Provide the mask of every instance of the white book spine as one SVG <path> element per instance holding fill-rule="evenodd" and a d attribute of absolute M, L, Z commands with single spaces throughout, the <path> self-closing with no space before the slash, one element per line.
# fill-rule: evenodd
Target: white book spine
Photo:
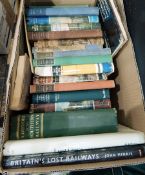
<path fill-rule="evenodd" d="M 7 141 L 4 146 L 4 150 L 3 152 L 4 156 L 24 155 L 31 154 L 46 153 L 51 152 L 55 152 L 72 150 L 93 149 L 98 148 L 102 148 L 120 146 L 129 145 L 144 144 L 145 140 L 144 133 L 142 132 L 131 130 L 121 131 L 121 132 L 113 133 L 100 134 L 88 135 L 79 136 L 61 137 L 54 138 L 36 139 L 23 140 L 11 141 Z"/>

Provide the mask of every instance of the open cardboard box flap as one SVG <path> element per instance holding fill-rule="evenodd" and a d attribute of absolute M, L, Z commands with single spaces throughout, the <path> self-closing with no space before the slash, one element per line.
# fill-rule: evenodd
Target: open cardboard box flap
<path fill-rule="evenodd" d="M 143 97 L 141 85 L 138 71 L 132 42 L 130 37 L 128 33 L 129 40 L 119 53 L 118 53 L 114 59 L 115 63 L 117 67 L 118 73 L 115 80 L 116 84 L 120 86 L 120 89 L 117 94 L 117 98 L 116 104 L 119 103 L 119 122 L 134 129 L 136 129 L 145 132 L 145 115 Z M 42 168 L 30 168 L 8 170 L 10 172 L 15 172 L 19 173 L 26 172 L 24 173 L 37 172 L 60 171 L 75 170 L 92 169 L 114 167 L 124 165 L 144 163 L 145 162 L 145 158 L 141 158 L 139 159 L 125 160 L 105 162 L 84 164 L 54 166 Z M 22 25 L 24 14 L 24 6 L 25 0 L 20 0 L 20 6 L 18 18 L 14 38 L 14 43 L 12 49 L 9 56 L 10 58 L 10 67 L 8 75 L 7 86 L 7 106 L 8 108 L 9 97 L 9 93 L 11 85 L 11 79 L 14 66 L 19 55 L 19 47 L 20 41 L 19 43 L 20 32 Z M 123 4 L 123 0 L 116 0 L 116 8 L 120 13 L 123 22 L 128 34 Z M 7 109 L 7 115 L 5 119 L 4 128 L 5 134 L 3 135 L 4 143 L 8 138 L 8 124 L 9 126 L 8 120 L 9 112 Z M 28 45 L 28 50 L 30 54 L 31 59 L 30 45 Z M 3 172 L 8 171 L 6 170 L 2 170 Z"/>

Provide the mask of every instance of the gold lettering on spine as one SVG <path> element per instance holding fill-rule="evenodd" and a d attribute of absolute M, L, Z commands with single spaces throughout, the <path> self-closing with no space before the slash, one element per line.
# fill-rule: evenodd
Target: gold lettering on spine
<path fill-rule="evenodd" d="M 30 138 L 34 138 L 34 117 L 33 113 L 30 117 L 30 121 L 29 130 L 30 133 L 28 134 L 30 134 Z"/>
<path fill-rule="evenodd" d="M 35 117 L 35 136 L 36 138 L 40 138 L 40 129 L 41 131 L 40 126 L 40 116 L 41 118 L 40 114 L 37 114 Z"/>
<path fill-rule="evenodd" d="M 41 118 L 41 138 L 43 138 L 43 129 L 44 125 L 43 127 L 44 121 L 44 113 L 42 113 Z"/>

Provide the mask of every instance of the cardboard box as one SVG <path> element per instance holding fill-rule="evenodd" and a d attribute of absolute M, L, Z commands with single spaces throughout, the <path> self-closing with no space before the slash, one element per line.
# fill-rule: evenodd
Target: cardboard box
<path fill-rule="evenodd" d="M 116 97 L 116 92 L 112 93 L 114 94 L 113 101 L 117 109 L 119 107 L 118 117 L 120 123 L 130 127 L 137 130 L 145 132 L 145 117 L 144 104 L 142 90 L 137 66 L 133 47 L 131 39 L 128 33 L 129 41 L 123 46 L 121 50 L 116 56 L 114 60 L 116 67 L 116 74 L 114 74 L 116 83 L 120 88 Z M 63 171 L 78 170 L 104 168 L 120 166 L 125 165 L 130 165 L 142 163 L 145 163 L 145 158 L 137 158 L 139 159 L 123 160 L 106 162 L 94 163 L 85 164 L 67 165 L 55 166 L 40 168 L 26 168 L 22 169 L 2 170 L 4 172 L 13 172 L 22 173 L 41 172 L 58 171 Z M 19 46 L 21 46 L 20 39 L 19 41 L 20 36 L 20 32 L 22 27 L 24 10 L 24 0 L 20 0 L 20 5 L 17 23 L 15 32 L 13 46 L 11 51 L 9 55 L 10 59 L 10 67 L 8 75 L 7 88 L 7 94 L 6 103 L 8 109 L 9 96 L 9 92 L 11 85 L 11 79 L 13 71 L 14 65 L 19 56 Z M 116 2 L 115 6 L 115 10 L 120 12 L 121 18 L 127 31 L 125 15 L 124 14 L 123 0 L 109 0 L 112 2 Z M 3 140 L 4 142 L 8 140 L 8 136 L 9 132 L 8 131 L 10 111 L 7 110 L 5 120 Z M 29 55 L 31 59 L 31 49 L 28 41 L 27 40 Z"/>
<path fill-rule="evenodd" d="M 15 12 L 16 0 L 8 0 L 10 1 L 6 0 L 7 1 L 1 0 L 0 3 L 0 54 L 7 54 L 9 50 L 11 37 L 12 37 L 12 31 L 15 23 L 16 15 L 15 17 Z"/>

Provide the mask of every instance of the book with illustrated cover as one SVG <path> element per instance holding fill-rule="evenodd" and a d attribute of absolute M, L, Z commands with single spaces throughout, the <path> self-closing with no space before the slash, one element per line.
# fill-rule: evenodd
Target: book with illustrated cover
<path fill-rule="evenodd" d="M 40 40 L 36 42 L 34 42 L 34 47 L 32 48 L 32 52 L 33 54 L 37 52 L 37 53 L 40 52 L 40 53 L 43 52 L 54 52 L 54 50 L 66 51 L 69 50 L 67 51 L 74 50 L 81 50 L 86 48 L 86 45 L 96 45 L 102 47 L 104 44 L 104 39 L 102 38 L 89 38 L 87 39 L 70 39 L 62 40 L 64 39 L 60 40 Z"/>
<path fill-rule="evenodd" d="M 101 64 L 92 64 L 78 65 L 56 66 L 39 67 L 35 67 L 35 69 L 34 71 L 37 76 L 63 76 L 74 75 L 78 75 L 83 74 L 81 75 L 92 74 L 97 74 L 101 73 L 112 74 L 114 71 L 114 64 L 112 63 L 103 63 Z"/>
<path fill-rule="evenodd" d="M 87 101 L 73 102 L 61 102 L 55 103 L 39 104 L 31 104 L 30 107 L 30 113 L 35 113 L 52 112 L 56 112 L 60 111 L 63 112 L 68 111 L 85 110 L 90 109 L 95 110 L 100 109 L 111 108 L 111 103 L 110 99 L 106 99 L 104 100 L 91 100 Z"/>
<path fill-rule="evenodd" d="M 90 82 L 100 80 L 107 80 L 107 75 L 105 74 L 88 74 L 86 75 L 80 75 L 72 76 L 74 75 L 70 76 L 62 76 L 46 77 L 34 76 L 33 79 L 33 84 L 36 85 L 45 85 L 49 84 L 62 83 L 71 83 L 75 82 L 73 83 L 80 82 Z"/>
<path fill-rule="evenodd" d="M 27 17 L 27 25 L 41 25 L 56 24 L 68 24 L 83 23 L 99 23 L 99 16 L 95 15 L 96 16 L 79 16 L 63 17 L 40 17 L 42 18 L 38 17 L 34 18 L 35 17 Z"/>

